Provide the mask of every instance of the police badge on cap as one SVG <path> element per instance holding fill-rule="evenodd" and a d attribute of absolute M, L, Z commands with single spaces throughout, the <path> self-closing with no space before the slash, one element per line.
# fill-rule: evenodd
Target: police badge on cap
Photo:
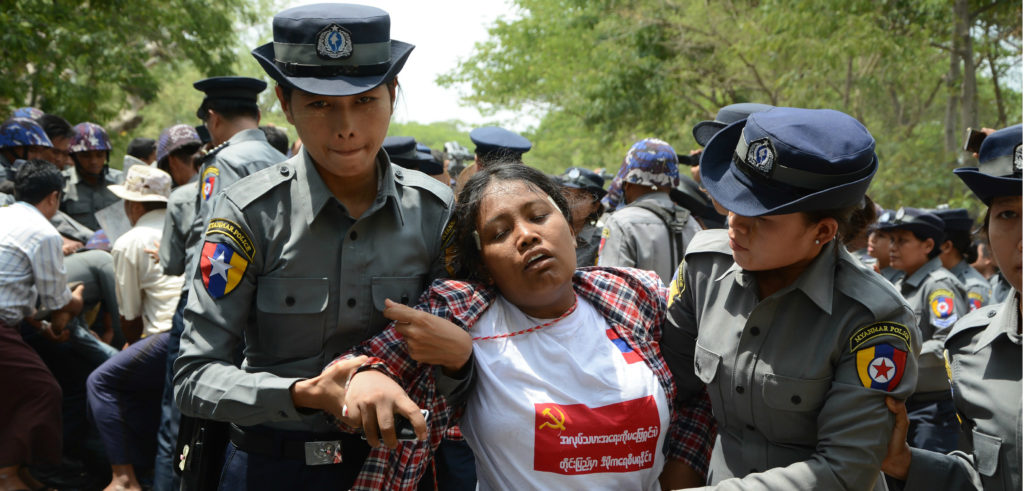
<path fill-rule="evenodd" d="M 353 53 L 351 37 L 349 32 L 337 24 L 330 24 L 318 33 L 317 53 L 321 58 L 334 60 L 348 58 Z"/>
<path fill-rule="evenodd" d="M 746 155 L 746 163 L 753 169 L 765 177 L 771 176 L 775 160 L 775 151 L 769 139 L 763 138 L 750 143 Z"/>

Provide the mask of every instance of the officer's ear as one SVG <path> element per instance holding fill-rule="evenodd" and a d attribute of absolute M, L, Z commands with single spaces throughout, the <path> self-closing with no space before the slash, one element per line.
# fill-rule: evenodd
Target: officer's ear
<path fill-rule="evenodd" d="M 950 252 L 953 248 L 953 246 L 952 241 L 948 240 L 945 240 L 940 246 L 940 250 L 942 253 L 946 253 Z"/>

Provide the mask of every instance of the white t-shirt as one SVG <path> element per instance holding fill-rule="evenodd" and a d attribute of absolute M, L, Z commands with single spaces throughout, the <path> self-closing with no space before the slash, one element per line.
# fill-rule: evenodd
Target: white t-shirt
<path fill-rule="evenodd" d="M 116 240 L 111 251 L 116 282 L 116 293 L 120 315 L 129 320 L 142 316 L 143 324 L 143 337 L 167 331 L 171 328 L 171 323 L 184 283 L 184 277 L 165 275 L 161 266 L 144 250 L 153 248 L 155 242 L 161 242 L 166 209 L 147 211 L 130 230 Z"/>
<path fill-rule="evenodd" d="M 668 401 L 659 381 L 641 357 L 619 338 L 593 306 L 580 297 L 576 311 L 556 324 L 528 333 L 501 339 L 473 341 L 477 376 L 460 428 L 475 454 L 479 489 L 583 489 L 646 490 L 659 489 L 658 479 L 665 461 L 662 451 L 670 417 Z M 500 296 L 471 329 L 473 337 L 498 335 L 523 330 L 548 321 L 527 316 Z"/>

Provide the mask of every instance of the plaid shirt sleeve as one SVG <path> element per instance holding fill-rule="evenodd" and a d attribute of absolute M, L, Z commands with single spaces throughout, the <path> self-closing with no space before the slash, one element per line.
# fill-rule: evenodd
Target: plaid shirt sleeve
<path fill-rule="evenodd" d="M 414 489 L 431 464 L 433 452 L 440 443 L 450 421 L 454 421 L 453 410 L 438 390 L 434 379 L 432 366 L 416 362 L 409 357 L 406 345 L 391 323 L 381 334 L 362 343 L 331 363 L 348 358 L 363 355 L 370 357 L 358 370 L 375 369 L 388 375 L 404 388 L 411 399 L 420 407 L 430 411 L 428 422 L 428 442 L 402 442 L 396 450 L 379 447 L 371 450 L 352 489 L 359 490 L 405 490 Z M 442 284 L 435 283 L 427 292 L 415 308 L 459 324 L 449 307 L 452 292 L 466 286 L 458 282 L 446 282 Z M 456 297 L 468 301 L 471 295 Z"/>

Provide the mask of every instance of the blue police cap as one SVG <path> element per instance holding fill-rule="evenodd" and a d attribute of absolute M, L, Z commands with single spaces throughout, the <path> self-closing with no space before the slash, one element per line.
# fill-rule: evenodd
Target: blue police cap
<path fill-rule="evenodd" d="M 705 146 L 716 133 L 728 125 L 737 121 L 746 119 L 751 114 L 768 110 L 775 106 L 757 103 L 738 103 L 725 106 L 720 109 L 717 114 L 715 120 L 706 121 L 702 121 L 696 124 L 692 131 L 694 138 L 699 145 Z"/>
<path fill-rule="evenodd" d="M 985 205 L 991 205 L 992 199 L 1002 196 L 1022 196 L 1022 125 L 1018 124 L 997 131 L 986 137 L 982 142 L 978 157 L 979 167 L 960 168 L 953 171 Z"/>
<path fill-rule="evenodd" d="M 475 153 L 479 156 L 485 156 L 497 158 L 504 157 L 517 158 L 531 149 L 532 145 L 529 140 L 514 132 L 495 126 L 486 126 L 473 129 L 469 135 L 471 140 L 476 146 Z"/>
<path fill-rule="evenodd" d="M 232 100 L 257 105 L 258 96 L 267 86 L 265 81 L 253 78 L 238 76 L 221 76 L 207 78 L 193 83 L 194 88 L 206 94 L 196 114 L 199 119 L 205 120 L 209 102 L 213 100 Z"/>
<path fill-rule="evenodd" d="M 953 232 L 970 232 L 974 227 L 974 220 L 971 218 L 967 209 L 959 208 L 936 209 L 932 213 L 940 218 L 944 224 L 944 229 L 946 233 Z"/>
<path fill-rule="evenodd" d="M 594 195 L 595 199 L 599 200 L 605 196 L 607 192 L 604 188 L 605 179 L 600 175 L 588 169 L 580 167 L 570 167 L 564 173 L 557 177 L 557 181 L 561 186 L 565 187 L 585 190 Z"/>
<path fill-rule="evenodd" d="M 945 224 L 940 217 L 925 210 L 908 207 L 900 207 L 893 215 L 890 221 L 879 224 L 878 230 L 909 230 L 923 240 L 933 238 L 936 247 L 945 241 Z"/>
<path fill-rule="evenodd" d="M 375 7 L 351 4 L 317 4 L 290 8 L 275 15 L 273 21 L 273 41 L 253 50 L 252 54 L 268 74 L 282 86 L 295 88 L 314 94 L 332 96 L 344 96 L 362 93 L 393 79 L 402 68 L 414 46 L 390 38 L 390 18 L 387 12 Z"/>
<path fill-rule="evenodd" d="M 874 150 L 876 141 L 855 118 L 834 110 L 817 110 L 780 107 L 752 114 L 749 118 L 733 123 L 717 133 L 708 144 L 700 158 L 702 183 L 714 199 L 728 210 L 743 216 L 757 216 L 842 208 L 860 204 L 878 165 Z"/>
<path fill-rule="evenodd" d="M 421 165 L 432 160 L 432 156 L 428 153 L 424 153 L 417 150 L 417 143 L 413 137 L 397 136 L 390 136 L 385 138 L 382 147 L 387 153 L 392 162 L 402 167 L 417 170 L 421 170 Z"/>

